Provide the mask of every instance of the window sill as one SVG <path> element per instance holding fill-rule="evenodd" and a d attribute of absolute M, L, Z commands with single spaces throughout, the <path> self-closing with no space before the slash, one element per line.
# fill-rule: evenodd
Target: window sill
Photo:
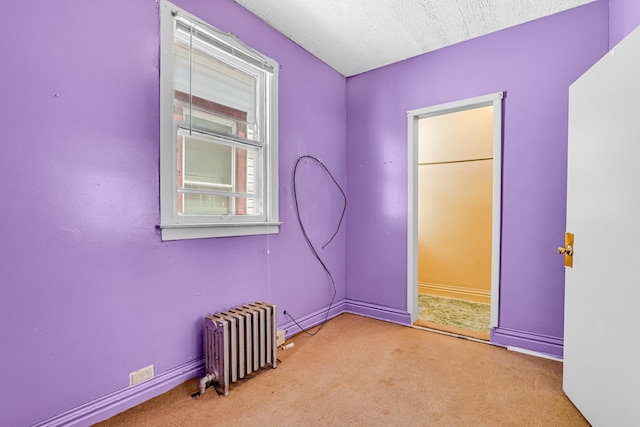
<path fill-rule="evenodd" d="M 163 241 L 206 238 L 244 236 L 255 235 L 278 234 L 280 222 L 261 222 L 259 223 L 241 223 L 219 224 L 196 224 L 180 225 L 176 224 L 166 225 L 160 225 Z"/>

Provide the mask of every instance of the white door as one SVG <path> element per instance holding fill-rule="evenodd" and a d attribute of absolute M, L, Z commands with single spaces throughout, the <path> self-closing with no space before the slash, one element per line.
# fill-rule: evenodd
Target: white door
<path fill-rule="evenodd" d="M 575 235 L 573 268 L 566 268 L 564 354 L 564 370 L 563 387 L 567 395 L 593 426 L 640 426 L 640 28 L 619 44 L 570 88 L 569 146 L 568 159 L 567 230 Z"/>

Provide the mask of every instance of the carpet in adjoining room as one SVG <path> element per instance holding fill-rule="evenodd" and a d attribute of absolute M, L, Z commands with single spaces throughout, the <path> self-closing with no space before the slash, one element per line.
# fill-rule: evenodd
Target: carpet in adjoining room
<path fill-rule="evenodd" d="M 453 327 L 453 328 L 489 334 L 490 314 L 490 305 L 487 304 L 421 294 L 418 297 L 419 302 L 420 320 L 433 324 Z"/>

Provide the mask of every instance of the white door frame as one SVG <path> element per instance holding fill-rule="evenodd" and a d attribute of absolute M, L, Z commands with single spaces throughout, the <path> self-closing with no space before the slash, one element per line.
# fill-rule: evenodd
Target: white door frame
<path fill-rule="evenodd" d="M 491 304 L 490 327 L 498 327 L 500 270 L 501 227 L 502 141 L 502 107 L 503 91 L 492 94 L 408 111 L 408 213 L 407 258 L 408 262 L 407 281 L 407 310 L 410 314 L 412 323 L 419 318 L 418 297 L 418 173 L 418 123 L 419 119 L 488 106 L 494 106 L 493 143 L 493 186 L 492 221 L 492 254 L 491 277 Z"/>

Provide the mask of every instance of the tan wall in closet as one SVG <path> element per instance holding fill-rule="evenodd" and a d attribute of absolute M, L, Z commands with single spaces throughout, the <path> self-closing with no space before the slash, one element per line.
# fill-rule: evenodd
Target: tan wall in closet
<path fill-rule="evenodd" d="M 490 303 L 491 269 L 493 145 L 493 106 L 476 109 L 422 119 L 419 122 L 419 233 L 418 250 L 419 270 L 418 275 L 420 292 L 424 293 Z"/>

